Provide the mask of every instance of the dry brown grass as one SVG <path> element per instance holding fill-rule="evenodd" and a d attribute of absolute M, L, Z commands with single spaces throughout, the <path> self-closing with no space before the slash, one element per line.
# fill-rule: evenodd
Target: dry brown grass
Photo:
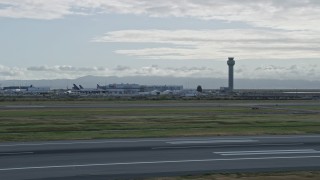
<path fill-rule="evenodd" d="M 39 109 L 22 109 L 0 110 L 0 141 L 26 141 L 49 140 L 80 139 L 117 138 L 140 137 L 166 137 L 189 136 L 212 136 L 235 135 L 252 135 L 275 134 L 313 134 L 320 133 L 320 123 L 319 114 L 315 113 L 304 112 L 297 114 L 296 110 L 272 108 L 262 108 L 258 110 L 252 110 L 250 103 L 246 106 L 226 106 L 222 107 L 218 106 L 208 107 L 191 106 L 185 107 L 152 107 L 154 106 L 130 107 L 100 108 L 71 108 L 63 109 L 59 108 Z"/>

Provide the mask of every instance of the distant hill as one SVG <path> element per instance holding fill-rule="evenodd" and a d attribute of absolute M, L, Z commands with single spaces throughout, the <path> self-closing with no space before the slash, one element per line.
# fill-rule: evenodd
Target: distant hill
<path fill-rule="evenodd" d="M 41 86 L 49 86 L 53 89 L 66 88 L 71 88 L 73 83 L 82 85 L 87 88 L 94 88 L 98 84 L 103 85 L 115 83 L 134 83 L 144 85 L 182 85 L 186 88 L 190 88 L 195 89 L 197 85 L 201 85 L 205 89 L 217 89 L 223 86 L 227 86 L 227 79 L 211 78 L 170 77 L 150 76 L 142 76 L 120 77 L 112 76 L 108 77 L 96 76 L 85 76 L 75 79 L 65 79 L 43 80 L 6 80 L 0 81 L 1 87 L 8 86 L 28 85 Z M 293 80 L 282 80 L 260 79 L 235 79 L 235 88 L 238 89 L 320 89 L 320 81 Z"/>

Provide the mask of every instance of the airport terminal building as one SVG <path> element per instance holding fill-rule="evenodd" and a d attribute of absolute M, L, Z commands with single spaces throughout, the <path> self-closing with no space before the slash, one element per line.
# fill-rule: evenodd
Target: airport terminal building
<path fill-rule="evenodd" d="M 107 94 L 114 95 L 136 95 L 149 93 L 156 92 L 162 93 L 163 92 L 170 92 L 181 91 L 183 90 L 183 86 L 171 85 L 155 85 L 147 86 L 149 85 L 130 84 L 108 84 L 110 85 L 103 86 L 97 85 L 97 89 L 100 90 L 101 90 Z"/>
<path fill-rule="evenodd" d="M 8 93 L 22 93 L 37 94 L 37 93 L 39 94 L 50 93 L 51 89 L 52 88 L 45 86 L 47 87 L 36 87 L 32 85 L 28 86 L 11 86 L 3 87 L 2 91 Z"/>

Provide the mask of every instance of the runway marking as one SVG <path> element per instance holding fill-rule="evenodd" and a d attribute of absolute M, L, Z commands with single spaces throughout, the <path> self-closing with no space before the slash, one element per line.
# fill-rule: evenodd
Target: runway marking
<path fill-rule="evenodd" d="M 127 165 L 131 165 L 152 164 L 158 164 L 179 163 L 186 163 L 201 162 L 205 162 L 226 161 L 231 161 L 252 160 L 262 160 L 283 159 L 301 159 L 316 158 L 320 158 L 320 156 L 294 156 L 292 157 L 264 157 L 248 158 L 244 158 L 224 159 L 209 159 L 189 160 L 182 160 L 162 161 L 154 161 L 136 162 L 132 162 L 112 163 L 92 164 L 82 164 L 66 165 L 46 166 L 42 166 L 24 167 L 8 168 L 4 168 L 0 169 L 0 171 L 5 171 L 22 170 L 43 169 L 64 168 L 86 167 L 105 166 L 110 166 Z"/>
<path fill-rule="evenodd" d="M 303 145 L 303 143 L 293 143 L 289 144 L 256 144 L 240 145 L 223 145 L 207 146 L 183 146 L 167 147 L 158 147 L 150 148 L 155 150 L 160 149 L 183 149 L 200 148 L 213 148 L 230 147 L 240 147 L 257 146 L 290 146 Z"/>
<path fill-rule="evenodd" d="M 128 141 L 125 140 L 121 141 L 99 141 L 75 142 L 59 142 L 37 143 L 29 143 L 11 144 L 4 144 L 0 145 L 0 147 L 7 147 L 24 146 L 37 146 L 54 145 L 67 145 L 84 144 L 97 144 L 114 143 L 131 143 L 148 142 L 164 142 L 167 140 L 144 140 Z"/>
<path fill-rule="evenodd" d="M 131 143 L 150 142 L 166 142 L 169 140 L 167 139 L 153 139 L 155 140 L 150 139 L 146 139 L 144 140 L 116 140 L 96 141 L 85 141 L 65 142 L 55 142 L 33 143 L 29 143 L 9 144 L 0 144 L 0 147 L 6 147 L 25 146 L 35 146 L 54 145 L 65 145 L 84 144 L 95 144 L 114 143 Z M 211 139 L 187 139 L 183 140 L 177 139 L 172 139 L 172 142 L 193 141 L 199 142 L 202 141 L 228 141 L 231 139 L 229 138 L 214 139 L 210 138 Z M 243 141 L 243 139 L 239 139 L 233 139 L 231 140 Z M 251 140 L 254 141 L 258 141 L 256 140 Z"/>
<path fill-rule="evenodd" d="M 274 154 L 303 154 L 316 153 L 320 153 L 320 151 L 319 151 L 312 149 L 298 149 L 296 150 L 270 150 L 252 151 L 235 151 L 219 152 L 215 152 L 213 153 L 225 156 L 234 156 L 251 155 L 264 155 L 269 154 L 267 155 Z"/>
<path fill-rule="evenodd" d="M 303 138 L 320 138 L 320 135 L 295 135 L 289 136 L 291 135 L 287 136 L 289 135 L 284 135 L 282 136 L 264 136 L 258 137 L 260 136 L 254 137 L 250 137 L 253 139 L 274 139 L 272 138 L 277 139 L 288 139 Z"/>
<path fill-rule="evenodd" d="M 7 108 L 45 108 L 46 106 L 31 105 L 30 106 L 26 105 L 15 105 L 17 106 L 11 105 L 13 106 L 4 106 Z"/>
<path fill-rule="evenodd" d="M 167 142 L 165 143 L 172 144 L 199 144 L 216 143 L 235 143 L 252 142 L 258 142 L 258 140 L 244 139 L 231 139 L 227 140 L 199 140 L 183 141 L 175 141 Z"/>
<path fill-rule="evenodd" d="M 29 154 L 34 154 L 34 152 L 6 152 L 4 153 L 0 153 L 0 155 L 16 155 Z"/>
<path fill-rule="evenodd" d="M 229 137 L 231 138 L 205 138 L 191 139 L 193 138 L 187 139 L 155 139 L 135 140 L 116 140 L 96 141 L 85 141 L 65 142 L 59 142 L 29 143 L 8 144 L 0 144 L 0 147 L 5 147 L 26 146 L 35 146 L 54 145 L 64 145 L 85 144 L 93 144 L 114 143 L 129 143 L 150 142 L 171 142 L 192 141 L 215 141 L 232 140 L 230 139 L 237 140 L 244 140 L 249 138 L 242 137 L 244 138 L 238 137 L 233 138 Z M 260 141 L 257 139 L 273 139 L 271 138 L 278 139 L 284 139 L 305 138 L 320 138 L 320 135 L 304 135 L 300 136 L 273 136 L 267 137 L 269 136 L 263 137 L 250 137 L 252 141 Z"/>

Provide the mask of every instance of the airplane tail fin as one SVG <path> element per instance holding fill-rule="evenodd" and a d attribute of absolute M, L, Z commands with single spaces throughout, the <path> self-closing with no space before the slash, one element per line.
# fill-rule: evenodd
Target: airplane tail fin
<path fill-rule="evenodd" d="M 80 88 L 75 84 L 73 84 L 73 88 L 71 89 L 76 90 L 80 90 Z"/>

